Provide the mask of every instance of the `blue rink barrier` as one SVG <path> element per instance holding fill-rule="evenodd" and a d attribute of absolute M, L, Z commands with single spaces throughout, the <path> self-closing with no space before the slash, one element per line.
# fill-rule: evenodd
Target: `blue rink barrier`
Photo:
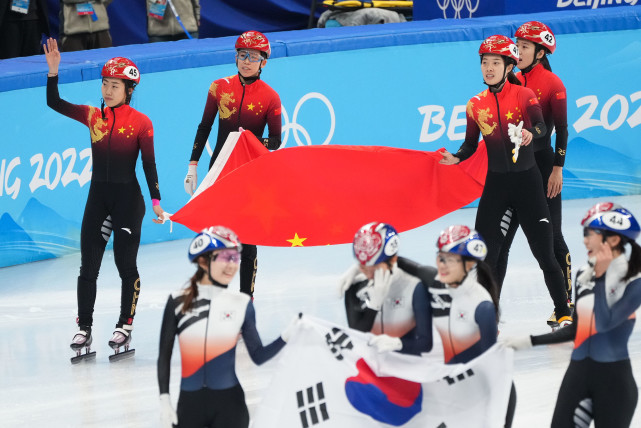
<path fill-rule="evenodd" d="M 510 36 L 522 22 L 536 18 L 548 23 L 557 35 L 558 47 L 550 59 L 554 71 L 565 81 L 568 95 L 569 140 L 563 195 L 565 199 L 641 193 L 641 154 L 639 150 L 641 114 L 641 16 L 640 8 L 621 7 L 600 10 L 457 20 L 440 20 L 375 26 L 320 29 L 268 34 L 274 50 L 262 76 L 281 96 L 283 120 L 283 147 L 311 144 L 353 144 L 390 146 L 431 151 L 444 147 L 454 152 L 463 141 L 465 129 L 465 106 L 469 98 L 483 90 L 477 51 L 481 40 L 495 32 Z M 91 172 L 90 139 L 86 127 L 49 109 L 45 103 L 46 61 L 40 56 L 0 61 L 0 117 L 3 133 L 0 161 L 0 267 L 63 255 L 78 250 L 80 228 Z M 233 37 L 144 45 L 135 45 L 91 51 L 63 53 L 60 71 L 60 94 L 67 101 L 98 106 L 100 102 L 100 70 L 105 61 L 114 56 L 129 56 L 139 65 L 142 77 L 131 105 L 149 116 L 154 125 L 157 166 L 164 210 L 175 212 L 189 199 L 182 186 L 197 126 L 200 122 L 210 81 L 235 74 Z M 193 233 L 178 224 L 170 235 L 167 226 L 153 225 L 150 202 L 141 167 L 138 175 L 148 207 L 143 224 L 142 243 L 189 237 Z M 199 178 L 205 177 L 210 146 L 199 164 Z M 216 209 L 234 209 L 221 200 Z"/>

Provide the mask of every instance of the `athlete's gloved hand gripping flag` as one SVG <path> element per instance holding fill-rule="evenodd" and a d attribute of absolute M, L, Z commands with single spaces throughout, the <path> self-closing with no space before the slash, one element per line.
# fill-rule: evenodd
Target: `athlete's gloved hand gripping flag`
<path fill-rule="evenodd" d="M 518 158 L 520 147 L 522 143 L 523 136 L 522 132 L 523 124 L 524 124 L 522 120 L 517 126 L 512 123 L 508 123 L 508 134 L 511 141 L 516 147 L 512 150 L 513 154 L 513 163 L 516 163 Z"/>
<path fill-rule="evenodd" d="M 450 166 L 439 165 L 440 153 L 376 146 L 350 146 L 332 145 L 293 147 L 269 152 L 250 131 L 231 133 L 216 161 L 190 201 L 170 219 L 197 231 L 218 223 L 235 230 L 244 243 L 271 246 L 310 246 L 347 243 L 352 242 L 355 231 L 365 223 L 374 219 L 392 224 L 399 232 L 418 227 L 470 203 L 481 195 L 487 168 L 486 150 L 481 146 L 472 158 L 462 165 Z"/>
<path fill-rule="evenodd" d="M 496 345 L 477 358 L 466 364 L 446 365 L 442 363 L 442 355 L 412 356 L 395 352 L 381 353 L 367 343 L 372 335 L 306 316 L 305 322 L 299 324 L 299 331 L 294 331 L 284 349 L 269 364 L 274 368 L 271 383 L 264 391 L 253 419 L 253 428 L 275 428 L 330 427 L 369 428 L 397 426 L 411 428 L 439 427 L 458 428 L 496 428 L 504 425 L 513 374 L 513 350 Z"/>

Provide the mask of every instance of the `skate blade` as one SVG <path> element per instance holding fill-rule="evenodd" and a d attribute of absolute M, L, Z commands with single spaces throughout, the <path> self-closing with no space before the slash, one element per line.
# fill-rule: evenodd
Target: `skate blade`
<path fill-rule="evenodd" d="M 91 361 L 95 361 L 96 353 L 95 351 L 87 353 L 86 353 L 70 358 L 71 363 L 75 365 L 80 363 L 83 361 L 87 361 L 87 362 Z"/>
<path fill-rule="evenodd" d="M 131 349 L 127 351 L 123 351 L 109 356 L 109 361 L 111 362 L 115 362 L 130 358 L 134 356 L 135 354 L 135 349 Z"/>

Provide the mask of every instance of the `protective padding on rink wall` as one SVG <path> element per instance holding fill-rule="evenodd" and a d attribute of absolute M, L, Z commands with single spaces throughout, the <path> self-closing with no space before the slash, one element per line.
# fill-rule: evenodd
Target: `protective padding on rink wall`
<path fill-rule="evenodd" d="M 501 34 L 512 36 L 519 25 L 526 21 L 534 19 L 542 21 L 554 29 L 556 35 L 637 29 L 641 28 L 641 7 L 621 7 L 602 9 L 538 13 L 535 17 L 531 14 L 451 20 L 442 19 L 394 24 L 318 29 L 273 33 L 268 34 L 272 48 L 272 58 L 405 45 L 481 40 L 493 34 Z M 101 67 L 107 59 L 116 56 L 125 56 L 134 60 L 143 74 L 224 64 L 228 63 L 233 54 L 234 36 L 214 39 L 191 40 L 163 43 L 134 45 L 89 51 L 65 53 L 60 69 L 60 81 L 66 83 L 96 79 L 100 77 Z M 43 55 L 0 61 L 0 92 L 46 85 L 46 79 L 42 72 L 47 70 Z"/>
<path fill-rule="evenodd" d="M 282 109 L 282 147 L 327 144 L 386 146 L 431 151 L 444 147 L 454 153 L 465 137 L 465 107 L 468 100 L 484 89 L 479 68 L 478 46 L 484 37 L 497 33 L 512 35 L 520 23 L 536 18 L 549 24 L 557 36 L 557 48 L 550 62 L 567 87 L 569 143 L 564 175 L 563 199 L 641 194 L 641 152 L 638 147 L 641 118 L 641 8 L 628 7 L 584 11 L 463 20 L 434 21 L 268 34 L 274 52 L 261 77 L 280 94 Z M 0 61 L 0 122 L 2 129 L 0 160 L 0 267 L 55 257 L 78 251 L 81 223 L 91 178 L 92 158 L 88 128 L 47 108 L 45 103 L 46 63 L 42 56 Z M 59 88 L 62 98 L 77 104 L 100 106 L 100 69 L 106 60 L 115 56 L 130 56 L 140 67 L 142 79 L 133 95 L 132 106 L 152 119 L 162 207 L 169 213 L 177 212 L 189 199 L 182 186 L 190 154 L 211 81 L 236 73 L 232 38 L 128 46 L 62 54 Z M 142 244 L 191 237 L 194 233 L 183 227 L 152 224 L 151 202 L 139 161 L 137 173 L 147 208 L 142 229 Z M 205 177 L 217 130 L 215 124 L 198 167 L 200 181 Z M 224 201 L 217 201 L 212 210 L 235 209 Z"/>

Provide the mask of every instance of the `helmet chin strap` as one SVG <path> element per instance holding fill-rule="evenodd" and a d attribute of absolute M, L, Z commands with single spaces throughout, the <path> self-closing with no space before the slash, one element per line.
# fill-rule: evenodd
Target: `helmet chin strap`
<path fill-rule="evenodd" d="M 242 82 L 246 84 L 251 84 L 260 79 L 260 76 L 262 72 L 262 66 L 259 66 L 259 68 L 257 74 L 253 76 L 247 77 L 245 77 L 238 71 L 238 75 Z M 238 70 L 238 60 L 238 59 L 236 59 L 236 66 Z M 261 59 L 261 63 L 262 65 L 262 61 Z"/>
<path fill-rule="evenodd" d="M 530 72 L 540 61 L 537 59 L 535 59 L 530 65 L 520 70 L 523 74 L 526 74 Z"/>
<path fill-rule="evenodd" d="M 483 80 L 483 83 L 486 84 L 491 92 L 498 92 L 502 86 L 505 82 L 506 81 L 508 72 L 507 71 L 507 65 L 505 65 L 503 79 L 502 77 L 501 81 L 496 84 L 492 85 L 489 84 Z"/>
<path fill-rule="evenodd" d="M 462 260 L 463 264 L 463 267 L 464 275 L 461 280 L 457 282 L 454 282 L 452 283 L 457 285 L 457 287 L 461 285 L 465 280 L 467 277 L 469 273 L 469 272 L 466 267 L 466 260 L 464 259 Z M 474 269 L 475 265 L 472 269 Z"/>
<path fill-rule="evenodd" d="M 223 284 L 214 279 L 211 275 L 211 264 L 215 259 L 213 252 L 211 256 L 210 255 L 209 269 L 207 270 L 207 274 L 209 279 L 215 287 L 216 286 L 224 288 L 228 288 L 228 284 Z"/>
<path fill-rule="evenodd" d="M 213 279 L 210 273 L 208 273 L 209 278 L 213 285 L 216 286 L 224 288 L 228 288 L 228 284 L 223 284 Z"/>
<path fill-rule="evenodd" d="M 522 73 L 526 74 L 530 72 L 537 64 L 539 64 L 542 58 L 537 58 L 538 53 L 543 49 L 537 44 L 535 48 L 534 58 L 532 63 L 528 66 L 522 69 L 520 69 Z"/>

